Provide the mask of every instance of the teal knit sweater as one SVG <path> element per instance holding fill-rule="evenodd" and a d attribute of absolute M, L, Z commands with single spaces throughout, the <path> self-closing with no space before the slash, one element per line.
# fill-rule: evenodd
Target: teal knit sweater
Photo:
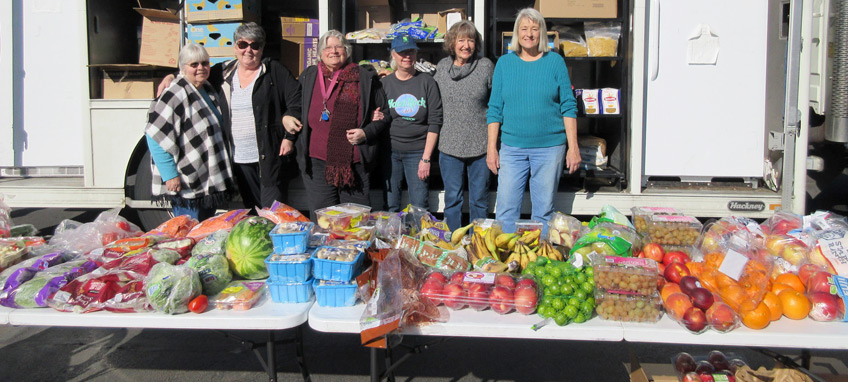
<path fill-rule="evenodd" d="M 576 102 L 566 66 L 562 57 L 553 52 L 546 52 L 537 61 L 527 62 L 519 58 L 517 54 L 506 54 L 498 60 L 494 70 L 492 88 L 487 114 L 487 123 L 501 122 L 501 142 L 510 146 L 525 148 L 550 147 L 566 143 L 566 136 L 563 117 L 576 117 Z"/>

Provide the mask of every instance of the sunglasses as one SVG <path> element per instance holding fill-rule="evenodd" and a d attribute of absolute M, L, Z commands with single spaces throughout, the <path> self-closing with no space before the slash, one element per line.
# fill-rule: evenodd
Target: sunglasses
<path fill-rule="evenodd" d="M 205 67 L 210 66 L 210 61 L 203 61 L 199 62 L 194 62 L 187 64 L 192 68 L 196 68 L 199 66 L 203 66 Z"/>
<path fill-rule="evenodd" d="M 263 44 L 256 42 L 249 43 L 245 41 L 238 41 L 236 45 L 238 48 L 243 50 L 247 48 L 248 46 L 252 49 L 257 51 L 263 48 Z"/>

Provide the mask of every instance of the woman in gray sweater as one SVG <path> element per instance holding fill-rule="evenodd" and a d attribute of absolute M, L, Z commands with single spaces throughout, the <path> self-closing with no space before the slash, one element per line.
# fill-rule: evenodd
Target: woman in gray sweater
<path fill-rule="evenodd" d="M 490 172 L 486 164 L 487 142 L 486 114 L 494 66 L 490 60 L 484 57 L 478 57 L 478 44 L 481 40 L 474 24 L 468 21 L 460 21 L 453 25 L 445 36 L 444 49 L 450 54 L 438 63 L 435 78 L 440 90 L 444 115 L 438 147 L 440 152 L 439 165 L 445 189 L 444 199 L 445 203 L 444 216 L 450 229 L 455 230 L 462 225 L 462 206 L 464 201 L 462 188 L 466 171 L 469 193 L 469 214 L 471 220 L 487 217 Z"/>

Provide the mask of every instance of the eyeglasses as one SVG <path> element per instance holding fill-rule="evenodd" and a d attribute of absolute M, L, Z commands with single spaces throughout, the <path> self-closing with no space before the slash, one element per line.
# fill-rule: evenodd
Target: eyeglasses
<path fill-rule="evenodd" d="M 210 66 L 210 62 L 208 61 L 202 61 L 200 62 L 194 62 L 187 64 L 192 68 L 197 68 L 198 66 L 202 66 L 206 67 Z"/>
<path fill-rule="evenodd" d="M 243 50 L 247 48 L 248 46 L 252 49 L 257 51 L 262 49 L 264 45 L 258 42 L 254 42 L 250 43 L 247 42 L 242 40 L 243 41 L 238 41 L 236 45 L 238 48 Z"/>
<path fill-rule="evenodd" d="M 341 51 L 345 49 L 345 47 L 343 46 L 326 46 L 323 50 L 329 52 L 334 51 Z"/>

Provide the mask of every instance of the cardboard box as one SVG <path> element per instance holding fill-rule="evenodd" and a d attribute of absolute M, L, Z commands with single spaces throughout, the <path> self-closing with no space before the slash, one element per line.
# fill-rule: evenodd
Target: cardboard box
<path fill-rule="evenodd" d="M 144 64 L 176 68 L 178 65 L 178 59 L 180 44 L 180 35 L 179 16 L 167 10 L 152 9 L 146 8 L 135 8 L 136 11 L 143 16 L 141 45 L 139 55 L 139 63 Z"/>
<path fill-rule="evenodd" d="M 213 65 L 235 59 L 235 56 L 230 56 L 214 57 L 210 56 L 210 65 Z"/>
<path fill-rule="evenodd" d="M 357 30 L 372 28 L 385 29 L 390 29 L 392 22 L 392 10 L 390 6 L 386 5 L 379 6 L 362 6 L 358 7 L 357 22 Z"/>
<path fill-rule="evenodd" d="M 103 99 L 150 99 L 154 98 L 156 89 L 163 78 L 169 74 L 174 74 L 174 70 L 160 67 L 138 64 L 123 64 L 119 65 L 92 65 L 92 67 L 102 68 L 101 93 Z"/>
<path fill-rule="evenodd" d="M 234 54 L 234 45 L 233 36 L 236 29 L 243 23 L 239 22 L 231 23 L 219 23 L 192 25 L 188 25 L 187 41 L 203 45 L 210 57 L 231 56 Z"/>
<path fill-rule="evenodd" d="M 260 0 L 186 0 L 186 22 L 191 23 L 202 23 L 228 21 L 260 21 L 260 14 L 261 4 Z"/>
<path fill-rule="evenodd" d="M 319 37 L 319 22 L 317 19 L 301 18 L 281 17 L 281 21 L 282 37 Z"/>
<path fill-rule="evenodd" d="M 412 12 L 409 17 L 411 20 L 415 18 L 421 20 L 428 26 L 434 26 L 438 27 L 439 23 L 439 19 L 440 17 L 438 13 L 430 13 L 416 12 Z M 446 33 L 446 31 L 439 30 L 438 33 Z"/>
<path fill-rule="evenodd" d="M 282 53 L 281 54 L 280 62 L 290 70 L 295 77 L 298 77 L 301 72 L 310 65 L 314 65 L 318 63 L 319 56 L 318 47 L 318 38 L 312 37 L 287 37 L 282 39 L 280 48 Z"/>
<path fill-rule="evenodd" d="M 453 9 L 444 10 L 438 12 L 439 18 L 437 26 L 438 28 L 438 32 L 446 34 L 451 26 L 455 23 L 462 20 L 466 20 L 466 14 L 464 9 L 458 8 L 451 8 Z"/>
<path fill-rule="evenodd" d="M 502 32 L 502 45 L 501 54 L 508 54 L 513 53 L 509 48 L 511 45 L 513 34 L 512 32 Z M 548 38 L 548 46 L 554 51 L 559 51 L 559 41 L 558 32 L 552 31 L 547 32 Z"/>
<path fill-rule="evenodd" d="M 617 4 L 618 0 L 535 0 L 534 7 L 546 18 L 616 18 L 618 14 Z"/>

